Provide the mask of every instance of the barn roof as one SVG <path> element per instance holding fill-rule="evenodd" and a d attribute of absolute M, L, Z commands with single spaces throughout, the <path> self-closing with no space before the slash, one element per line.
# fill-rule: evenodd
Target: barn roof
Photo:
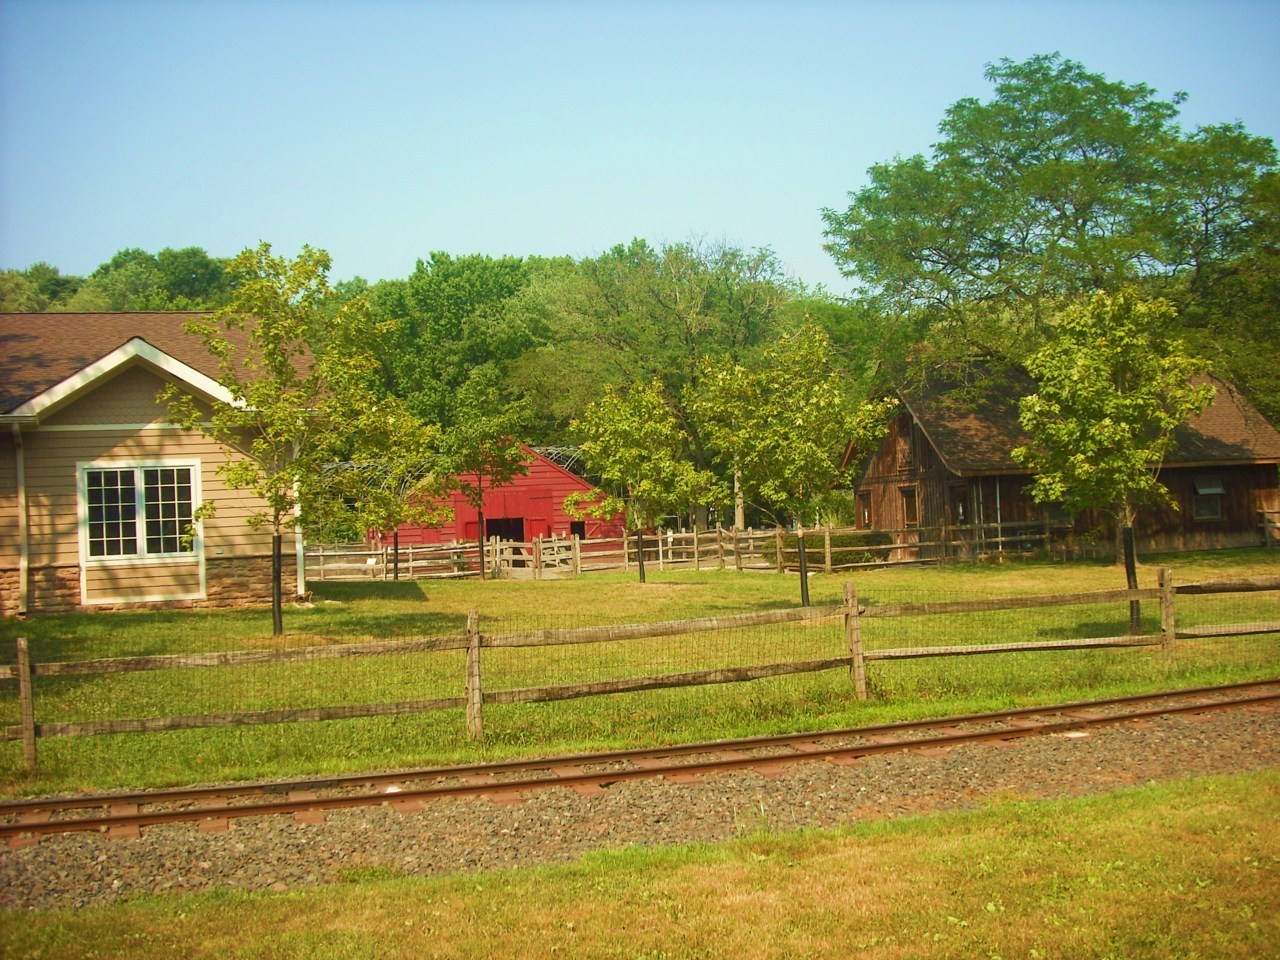
<path fill-rule="evenodd" d="M 1011 451 L 1031 439 L 1018 421 L 1018 401 L 1036 389 L 1028 375 L 1018 370 L 991 381 L 963 385 L 939 379 L 921 387 L 899 393 L 904 405 L 947 467 L 958 475 L 1026 474 L 1030 471 L 1013 461 Z M 1215 387 L 1215 397 L 1206 410 L 1175 430 L 1173 445 L 1164 462 L 1165 466 L 1199 466 L 1259 463 L 1280 463 L 1280 434 L 1238 390 L 1216 377 L 1206 377 Z"/>

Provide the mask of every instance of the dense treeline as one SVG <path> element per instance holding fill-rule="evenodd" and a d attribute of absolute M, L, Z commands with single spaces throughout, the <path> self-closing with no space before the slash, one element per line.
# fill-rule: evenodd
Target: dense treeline
<path fill-rule="evenodd" d="M 841 299 L 787 276 L 770 250 L 690 243 L 655 246 L 638 239 L 584 259 L 429 253 L 405 279 L 339 281 L 331 287 L 331 313 L 358 301 L 375 345 L 377 389 L 440 431 L 441 450 L 474 453 L 491 437 L 516 436 L 535 443 L 583 443 L 608 494 L 624 490 L 638 518 L 688 513 L 694 506 L 727 509 L 735 494 L 749 516 L 783 519 L 811 517 L 837 476 L 802 466 L 816 458 L 838 462 L 849 440 L 870 441 L 892 391 L 913 378 L 1026 365 L 1065 342 L 1066 322 L 1097 294 L 1165 304 L 1136 314 L 1162 318 L 1150 350 L 1183 350 L 1243 389 L 1272 420 L 1280 423 L 1280 367 L 1273 360 L 1280 333 L 1280 184 L 1274 144 L 1233 122 L 1184 132 L 1176 120 L 1183 95 L 1161 101 L 1147 85 L 1112 81 L 1056 54 L 989 66 L 993 98 L 960 100 L 947 111 L 931 154 L 877 163 L 845 209 L 823 212 L 827 249 L 858 289 Z M 65 276 L 48 263 L 0 273 L 0 309 L 32 311 L 217 309 L 232 301 L 238 281 L 228 261 L 193 248 L 121 251 L 86 277 Z M 323 344 L 327 327 L 319 322 L 312 338 Z"/>
<path fill-rule="evenodd" d="M 114 311 L 191 310 L 216 308 L 228 302 L 231 291 L 226 259 L 211 256 L 199 246 L 177 250 L 166 248 L 155 255 L 134 247 L 121 250 L 86 277 L 63 275 L 57 267 L 41 262 L 22 270 L 9 269 L 0 272 L 0 310 L 18 312 L 91 312 Z"/>

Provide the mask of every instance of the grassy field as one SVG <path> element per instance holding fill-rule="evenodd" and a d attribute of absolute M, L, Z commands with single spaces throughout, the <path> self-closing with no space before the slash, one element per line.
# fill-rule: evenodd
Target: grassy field
<path fill-rule="evenodd" d="M 869 668 L 872 701 L 859 703 L 844 670 L 745 683 L 485 709 L 486 738 L 467 742 L 460 710 L 390 718 L 40 740 L 39 775 L 26 776 L 18 743 L 0 744 L 0 794 L 173 784 L 465 761 L 843 726 L 1280 674 L 1280 643 L 1267 636 L 1182 643 L 1177 666 L 1170 668 L 1156 648 L 982 656 L 874 664 Z M 471 609 L 481 611 L 485 632 L 666 620 L 790 607 L 799 603 L 797 577 L 733 572 L 651 573 L 646 585 L 618 574 L 539 583 L 458 581 L 316 585 L 314 604 L 286 611 L 286 637 L 272 639 L 267 611 L 119 613 L 0 621 L 0 659 L 13 660 L 13 637 L 28 636 L 36 662 L 352 642 L 373 639 L 459 634 Z M 463 695 L 463 654 L 451 652 L 268 666 L 241 666 L 37 680 L 37 721 L 52 722 L 386 702 Z M 836 623 L 721 631 L 638 642 L 485 652 L 485 689 L 503 689 L 845 655 L 842 625 Z M 1111 563 L 1020 563 L 867 571 L 854 577 L 862 604 L 880 604 L 1113 589 L 1123 586 L 1123 573 Z M 1127 628 L 1127 604 L 863 621 L 868 648 L 1120 635 Z M 1173 566 L 1177 581 L 1280 574 L 1280 551 L 1253 550 L 1149 558 L 1140 572 L 1141 586 L 1154 586 L 1158 566 Z M 1179 598 L 1180 625 L 1279 619 L 1280 607 L 1273 593 Z M 839 603 L 847 576 L 813 576 L 810 591 L 814 605 Z M 16 681 L 0 681 L 0 724 L 17 723 Z M 1158 610 L 1144 605 L 1144 631 L 1158 632 Z"/>
<path fill-rule="evenodd" d="M 236 958 L 240 960 L 372 960 L 376 958 L 509 958 L 540 957 L 696 960 L 703 958 L 838 960 L 863 953 L 880 958 L 1253 958 L 1277 956 L 1280 933 L 1280 771 L 1212 778 L 1069 801 L 1003 801 L 976 812 L 863 824 L 841 832 L 745 833 L 733 843 L 670 849 L 632 849 L 596 854 L 568 866 L 418 879 L 390 875 L 354 874 L 344 884 L 280 894 L 217 893 L 179 898 L 155 898 L 82 911 L 0 915 L 0 944 L 11 958 Z"/>

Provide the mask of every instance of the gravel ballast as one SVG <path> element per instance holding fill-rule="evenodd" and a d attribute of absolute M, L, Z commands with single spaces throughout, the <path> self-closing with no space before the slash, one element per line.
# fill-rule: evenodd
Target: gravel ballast
<path fill-rule="evenodd" d="M 1073 734 L 1036 736 L 1006 743 L 959 746 L 928 754 L 907 752 L 864 758 L 847 767 L 821 761 L 798 762 L 773 779 L 752 771 L 717 774 L 692 785 L 650 780 L 615 783 L 600 796 L 582 797 L 568 789 L 549 789 L 507 806 L 482 798 L 433 801 L 419 812 L 401 814 L 388 806 L 330 812 L 320 824 L 304 824 L 287 817 L 238 819 L 227 832 L 201 833 L 193 823 L 149 827 L 136 839 L 110 840 L 98 832 L 52 836 L 31 847 L 0 850 L 0 908 L 10 910 L 87 906 L 150 893 L 194 892 L 214 888 L 278 891 L 346 879 L 366 870 L 422 875 L 562 862 L 599 848 L 722 840 L 761 828 L 837 827 L 872 819 L 980 806 L 993 797 L 1049 798 L 1102 792 L 1133 785 L 1280 766 L 1280 710 L 1251 708 L 1145 720 Z"/>

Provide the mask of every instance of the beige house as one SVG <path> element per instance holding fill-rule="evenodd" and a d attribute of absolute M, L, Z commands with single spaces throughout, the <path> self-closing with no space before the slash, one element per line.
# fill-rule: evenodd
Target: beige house
<path fill-rule="evenodd" d="M 183 330 L 188 313 L 106 313 L 98 314 L 0 314 L 0 615 L 141 606 L 217 606 L 270 602 L 270 534 L 245 524 L 255 504 L 249 494 L 228 489 L 216 472 L 227 456 L 219 445 L 205 436 L 172 426 L 156 395 L 171 382 L 200 401 L 230 400 L 201 341 Z M 292 574 L 302 569 L 300 534 L 287 567 L 285 591 L 302 586 Z M 214 515 L 193 523 L 193 512 L 203 503 L 214 505 Z"/>

